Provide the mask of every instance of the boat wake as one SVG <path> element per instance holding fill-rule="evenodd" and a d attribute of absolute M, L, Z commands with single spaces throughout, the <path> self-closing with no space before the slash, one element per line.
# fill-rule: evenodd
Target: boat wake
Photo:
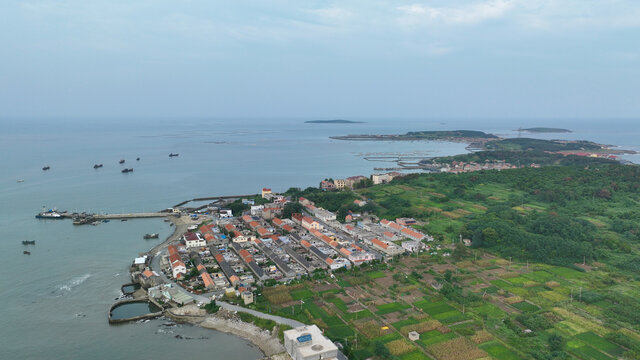
<path fill-rule="evenodd" d="M 54 293 L 58 293 L 59 297 L 60 296 L 64 295 L 64 293 L 72 291 L 75 288 L 83 283 L 92 276 L 90 275 L 92 274 L 84 274 L 84 275 L 72 278 L 69 282 L 60 286 L 59 287 Z"/>

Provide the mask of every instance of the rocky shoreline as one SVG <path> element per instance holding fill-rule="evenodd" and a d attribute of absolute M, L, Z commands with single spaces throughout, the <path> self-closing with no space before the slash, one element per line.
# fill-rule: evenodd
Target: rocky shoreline
<path fill-rule="evenodd" d="M 284 347 L 280 342 L 277 335 L 277 330 L 264 330 L 252 324 L 241 321 L 235 313 L 221 309 L 215 314 L 211 315 L 207 314 L 205 310 L 201 309 L 194 305 L 188 305 L 183 307 L 170 309 L 165 312 L 167 316 L 178 322 L 188 323 L 210 329 L 235 335 L 244 339 L 250 342 L 259 348 L 264 355 L 266 359 L 272 359 L 285 360 L 290 358 L 286 353 Z"/>

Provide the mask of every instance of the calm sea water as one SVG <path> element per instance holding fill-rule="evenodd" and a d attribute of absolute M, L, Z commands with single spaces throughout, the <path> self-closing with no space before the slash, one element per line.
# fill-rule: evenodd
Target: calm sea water
<path fill-rule="evenodd" d="M 40 221 L 33 217 L 44 206 L 73 211 L 110 212 L 158 211 L 191 197 L 256 193 L 264 186 L 280 192 L 292 186 L 315 186 L 321 179 L 371 174 L 374 167 L 388 167 L 391 163 L 364 161 L 364 154 L 412 153 L 427 156 L 447 155 L 465 152 L 464 145 L 439 142 L 350 142 L 331 140 L 328 136 L 362 133 L 402 133 L 415 130 L 478 129 L 504 136 L 518 136 L 513 128 L 534 126 L 552 126 L 573 129 L 574 133 L 535 135 L 541 138 L 586 139 L 640 150 L 640 123 L 630 120 L 493 121 L 489 120 L 365 120 L 366 124 L 305 124 L 299 119 L 258 119 L 88 120 L 21 120 L 3 119 L 0 124 L 0 254 L 5 271 L 0 279 L 1 316 L 0 345 L 4 354 L 16 359 L 83 358 L 125 359 L 140 354 L 161 359 L 189 356 L 211 356 L 229 359 L 253 359 L 260 356 L 259 351 L 240 338 L 191 326 L 165 327 L 162 320 L 116 326 L 107 324 L 107 309 L 120 293 L 120 286 L 128 281 L 127 269 L 134 257 L 160 240 L 142 240 L 143 233 L 158 232 L 163 240 L 172 229 L 160 220 L 113 221 L 95 226 L 74 226 L 68 221 Z M 21 240 L 36 240 L 30 256 L 24 255 Z M 122 174 L 119 159 L 126 159 L 125 167 L 134 167 L 134 173 Z M 640 163 L 640 156 L 631 155 L 624 158 Z M 104 163 L 104 168 L 93 170 L 94 163 Z M 168 158 L 169 152 L 179 153 L 180 157 Z M 52 168 L 46 172 L 40 170 L 45 164 Z"/>

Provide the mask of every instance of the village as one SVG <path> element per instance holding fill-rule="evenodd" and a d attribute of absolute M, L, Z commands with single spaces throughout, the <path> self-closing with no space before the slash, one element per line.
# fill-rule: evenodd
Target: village
<path fill-rule="evenodd" d="M 427 251 L 433 255 L 450 256 L 450 249 L 431 244 L 435 238 L 411 228 L 417 221 L 411 218 L 379 219 L 372 214 L 350 212 L 343 223 L 337 220 L 336 214 L 320 207 L 304 197 L 292 199 L 263 188 L 259 197 L 239 199 L 248 210 L 234 214 L 232 209 L 210 205 L 193 213 L 185 214 L 185 209 L 176 208 L 168 209 L 176 215 L 188 216 L 191 222 L 186 231 L 152 257 L 147 255 L 136 258 L 132 266 L 132 278 L 148 289 L 149 296 L 163 303 L 171 302 L 181 305 L 198 302 L 191 294 L 213 299 L 236 298 L 244 305 L 252 304 L 256 288 L 290 281 L 322 271 L 330 272 L 341 269 L 350 269 L 372 261 L 385 262 L 396 256 Z M 343 180 L 321 181 L 320 188 L 327 191 L 348 188 L 365 178 L 357 176 Z M 373 183 L 388 182 L 396 174 L 372 175 Z M 297 203 L 302 211 L 284 215 L 287 203 Z M 359 207 L 366 206 L 366 199 L 353 201 Z"/>

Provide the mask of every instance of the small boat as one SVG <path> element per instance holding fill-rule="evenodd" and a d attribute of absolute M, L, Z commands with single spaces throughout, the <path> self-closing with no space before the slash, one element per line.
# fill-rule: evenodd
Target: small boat
<path fill-rule="evenodd" d="M 92 224 L 90 225 L 96 226 L 100 224 L 102 222 L 98 221 L 94 221 L 90 223 Z"/>
<path fill-rule="evenodd" d="M 41 169 L 44 171 L 50 170 L 50 166 L 46 165 L 48 166 L 45 166 Z"/>
<path fill-rule="evenodd" d="M 102 221 L 103 223 L 107 223 L 111 221 L 108 219 L 103 219 Z"/>
<path fill-rule="evenodd" d="M 19 179 L 18 178 L 17 183 L 22 183 L 26 180 L 22 179 Z"/>
<path fill-rule="evenodd" d="M 63 217 L 60 213 L 53 209 L 49 209 L 48 211 L 44 211 L 39 213 L 35 217 L 39 219 L 63 219 Z"/>
<path fill-rule="evenodd" d="M 140 157 L 138 157 L 137 156 L 136 161 L 140 161 Z"/>
<path fill-rule="evenodd" d="M 23 251 L 23 254 L 28 255 L 30 255 L 32 253 L 28 251 Z"/>
<path fill-rule="evenodd" d="M 127 221 L 127 219 L 121 219 L 121 222 L 123 222 Z"/>
<path fill-rule="evenodd" d="M 23 243 L 21 244 L 26 245 L 35 245 L 35 240 L 30 240 L 32 241 L 26 240 L 25 240 L 21 242 Z"/>
<path fill-rule="evenodd" d="M 119 161 L 119 164 L 124 164 L 125 162 L 125 160 L 123 159 Z"/>
<path fill-rule="evenodd" d="M 155 239 L 159 238 L 159 234 L 157 233 L 154 233 L 150 234 L 146 234 L 142 237 L 145 239 Z"/>
<path fill-rule="evenodd" d="M 170 152 L 169 157 L 176 157 L 180 155 L 177 153 L 171 153 Z"/>
<path fill-rule="evenodd" d="M 103 164 L 96 164 L 92 167 L 95 169 L 97 169 L 103 167 Z"/>
<path fill-rule="evenodd" d="M 133 168 L 126 168 L 120 171 L 123 173 L 126 173 L 133 172 Z"/>

